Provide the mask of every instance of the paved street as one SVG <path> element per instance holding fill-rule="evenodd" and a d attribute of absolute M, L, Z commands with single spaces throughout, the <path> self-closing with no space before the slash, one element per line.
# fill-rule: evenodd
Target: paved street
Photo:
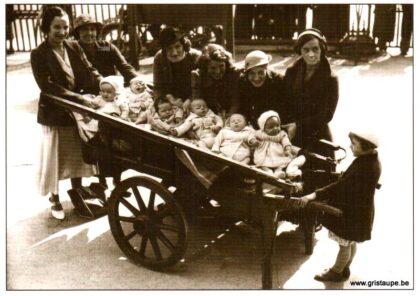
<path fill-rule="evenodd" d="M 44 289 L 261 289 L 260 240 L 258 233 L 244 233 L 234 225 L 219 225 L 213 221 L 204 221 L 191 227 L 189 248 L 185 260 L 166 273 L 154 272 L 138 266 L 127 260 L 114 241 L 106 217 L 93 221 L 78 217 L 75 213 L 66 192 L 71 187 L 68 181 L 61 182 L 60 193 L 66 213 L 66 221 L 60 222 L 50 217 L 48 200 L 35 192 L 34 175 L 41 136 L 40 126 L 36 122 L 37 99 L 39 92 L 29 66 L 11 68 L 7 73 L 7 242 L 7 288 L 13 290 Z M 275 288 L 292 289 L 358 289 L 349 282 L 360 280 L 409 281 L 407 288 L 413 288 L 413 69 L 413 58 L 387 54 L 357 66 L 351 62 L 340 59 L 332 59 L 333 68 L 339 77 L 340 85 L 340 95 L 339 104 L 332 125 L 335 141 L 345 147 L 349 146 L 347 134 L 351 125 L 374 125 L 381 140 L 380 154 L 383 170 L 381 179 L 382 187 L 376 194 L 376 213 L 372 240 L 359 245 L 358 253 L 352 267 L 352 274 L 349 281 L 339 284 L 324 284 L 313 280 L 314 274 L 333 264 L 338 247 L 328 237 L 325 228 L 316 234 L 316 245 L 312 256 L 304 255 L 303 235 L 293 224 L 285 223 L 280 227 L 275 249 Z M 283 72 L 293 62 L 295 58 L 275 55 L 272 64 L 274 68 Z M 141 73 L 151 80 L 151 58 L 141 61 L 142 68 Z M 340 165 L 343 170 L 352 160 L 350 151 L 348 158 Z M 123 178 L 138 174 L 132 171 L 126 171 Z M 385 286 L 374 286 L 370 289 L 390 288 Z M 238 55 L 237 60 L 240 65 L 243 55 Z M 87 185 L 92 180 L 85 179 Z"/>

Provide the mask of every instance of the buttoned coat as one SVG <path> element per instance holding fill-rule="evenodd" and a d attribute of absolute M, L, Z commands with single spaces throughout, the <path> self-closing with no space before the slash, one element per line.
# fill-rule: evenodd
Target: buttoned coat
<path fill-rule="evenodd" d="M 74 87 L 71 86 L 62 67 L 47 40 L 31 52 L 31 64 L 34 77 L 41 91 L 38 106 L 38 110 L 37 119 L 38 123 L 49 126 L 66 126 L 74 124 L 69 114 L 63 109 L 55 105 L 43 94 L 47 93 L 75 102 L 80 102 L 83 100 L 82 93 L 98 94 L 99 90 L 99 82 L 101 77 L 97 71 L 88 61 L 82 49 L 76 41 L 72 41 L 64 40 L 64 46 L 67 52 L 74 75 L 75 81 Z"/>
<path fill-rule="evenodd" d="M 371 239 L 371 234 L 374 218 L 374 198 L 375 192 L 381 172 L 381 165 L 376 150 L 374 153 L 360 156 L 355 159 L 343 175 L 338 181 L 320 189 L 316 190 L 316 200 L 325 201 L 330 205 L 342 210 L 343 214 L 340 218 L 333 216 L 325 215 L 322 220 L 322 224 L 327 228 L 340 237 L 349 240 L 359 242 Z"/>
<path fill-rule="evenodd" d="M 306 65 L 302 58 L 285 71 L 284 86 L 287 95 L 285 113 L 288 118 L 281 121 L 295 122 L 297 126 L 295 138 L 292 140 L 293 144 L 301 148 L 310 149 L 317 140 L 322 139 L 331 140 L 332 138 L 328 125 L 334 115 L 338 101 L 339 93 L 337 77 L 332 74 L 329 62 L 325 57 L 323 57 L 317 70 L 308 81 L 304 81 Z M 321 153 L 324 151 L 312 151 Z"/>

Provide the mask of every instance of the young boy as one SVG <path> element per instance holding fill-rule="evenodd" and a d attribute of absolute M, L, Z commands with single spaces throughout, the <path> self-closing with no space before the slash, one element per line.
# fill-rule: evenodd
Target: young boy
<path fill-rule="evenodd" d="M 319 281 L 332 281 L 336 282 L 343 281 L 349 278 L 350 274 L 350 266 L 356 253 L 358 243 L 371 239 L 371 233 L 374 215 L 374 196 L 378 183 L 381 172 L 381 166 L 376 149 L 378 146 L 378 140 L 374 135 L 361 131 L 354 131 L 349 134 L 351 142 L 350 148 L 356 158 L 338 181 L 305 196 L 300 200 L 304 206 L 313 199 L 325 201 L 330 205 L 342 210 L 343 214 L 341 217 L 325 216 L 322 223 L 329 231 L 329 237 L 339 244 L 339 251 L 334 266 L 315 276 L 315 279 Z"/>
<path fill-rule="evenodd" d="M 211 149 L 214 143 L 216 136 L 223 126 L 223 121 L 221 117 L 217 115 L 211 110 L 207 106 L 206 102 L 202 99 L 197 98 L 192 100 L 190 104 L 191 113 L 181 125 L 175 128 L 171 128 L 170 132 L 174 136 L 181 136 L 191 130 L 193 134 L 197 141 L 197 145 L 201 148 Z"/>

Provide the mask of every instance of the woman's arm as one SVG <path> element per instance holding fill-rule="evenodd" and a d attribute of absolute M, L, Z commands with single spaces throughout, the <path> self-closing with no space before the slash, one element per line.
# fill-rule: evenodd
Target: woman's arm
<path fill-rule="evenodd" d="M 32 71 L 36 82 L 41 91 L 50 94 L 75 102 L 80 103 L 84 102 L 85 100 L 82 95 L 71 91 L 55 83 L 52 78 L 52 74 L 48 66 L 48 62 L 46 58 L 45 54 L 41 54 L 43 53 L 36 49 L 31 52 L 30 62 L 31 62 Z"/>
<path fill-rule="evenodd" d="M 88 59 L 83 49 L 79 44 L 78 42 L 74 42 L 75 47 L 77 48 L 78 54 L 83 64 L 88 70 L 90 72 L 91 78 L 92 79 L 90 87 L 88 91 L 97 94 L 99 93 L 99 84 L 102 78 L 103 78 L 97 70 L 97 69 L 93 67 L 93 66 Z"/>
<path fill-rule="evenodd" d="M 230 107 L 228 111 L 229 115 L 233 114 L 238 112 L 240 107 L 239 96 L 239 86 L 238 81 L 239 83 L 240 70 L 235 68 L 233 70 L 232 68 L 231 78 L 229 82 L 229 87 Z"/>
<path fill-rule="evenodd" d="M 191 73 L 191 82 L 192 94 L 192 98 L 201 98 L 201 82 L 200 71 L 198 70 L 192 70 Z"/>
<path fill-rule="evenodd" d="M 246 117 L 247 121 L 250 122 L 251 120 L 250 116 L 251 116 L 250 108 L 249 104 L 251 103 L 247 100 L 246 101 L 247 96 L 246 92 L 246 77 L 244 73 L 238 80 L 238 91 L 237 89 L 238 94 L 238 98 L 237 103 L 238 101 L 238 113 L 239 113 Z"/>
<path fill-rule="evenodd" d="M 356 192 L 360 190 L 358 189 L 362 183 L 367 181 L 365 174 L 365 168 L 358 166 L 353 169 L 351 164 L 348 170 L 352 170 L 348 173 L 343 175 L 339 180 L 324 187 L 316 190 L 317 199 L 322 201 L 323 200 L 329 200 L 333 198 L 336 198 L 340 196 L 345 192 L 349 195 L 349 192 Z"/>
<path fill-rule="evenodd" d="M 154 59 L 153 68 L 153 82 L 154 86 L 153 93 L 154 98 L 156 99 L 167 94 L 164 93 L 163 86 L 164 82 L 163 63 L 163 55 L 161 51 L 160 51 L 155 55 Z"/>
<path fill-rule="evenodd" d="M 109 43 L 112 55 L 113 62 L 117 69 L 121 74 L 124 78 L 125 82 L 125 85 L 128 85 L 131 79 L 137 76 L 137 74 L 134 68 L 134 67 L 127 63 L 126 59 L 124 57 L 119 50 L 114 44 L 110 43 Z"/>
<path fill-rule="evenodd" d="M 296 122 L 296 112 L 297 100 L 293 97 L 292 93 L 294 77 L 292 69 L 288 68 L 283 79 L 282 87 L 281 92 L 284 98 L 279 98 L 282 102 L 283 107 L 282 110 L 279 110 L 280 117 L 284 125 L 290 124 Z"/>

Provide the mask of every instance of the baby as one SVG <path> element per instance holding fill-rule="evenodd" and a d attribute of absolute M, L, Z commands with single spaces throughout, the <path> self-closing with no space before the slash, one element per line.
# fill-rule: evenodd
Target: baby
<path fill-rule="evenodd" d="M 212 151 L 216 153 L 220 153 L 227 157 L 245 164 L 249 164 L 251 159 L 251 147 L 255 146 L 258 143 L 254 135 L 255 132 L 253 128 L 249 126 L 246 126 L 246 120 L 244 116 L 240 114 L 232 114 L 229 120 L 229 126 L 223 128 L 217 135 L 213 146 Z"/>
<path fill-rule="evenodd" d="M 147 115 L 146 111 L 152 109 L 154 101 L 150 92 L 143 80 L 138 77 L 134 77 L 130 82 L 130 87 L 126 89 L 126 95 L 128 103 L 129 111 L 128 117 L 130 121 L 136 124 L 147 123 Z"/>
<path fill-rule="evenodd" d="M 179 125 L 175 120 L 175 112 L 173 107 L 169 100 L 165 97 L 159 98 L 155 101 L 154 105 L 155 111 L 153 117 L 151 112 L 147 110 L 148 123 L 151 125 L 152 129 L 157 131 L 163 134 L 170 134 L 170 129 Z"/>
<path fill-rule="evenodd" d="M 281 122 L 278 113 L 274 111 L 266 111 L 258 119 L 258 125 L 260 129 L 256 133 L 256 138 L 259 143 L 256 148 L 254 154 L 254 162 L 257 167 L 277 178 L 286 178 L 286 172 L 283 170 L 288 166 L 291 161 L 293 156 L 292 151 L 292 145 L 286 132 L 281 129 Z M 299 174 L 297 167 L 302 165 L 306 159 L 298 157 L 293 163 L 293 164 L 289 171 L 295 176 Z"/>
<path fill-rule="evenodd" d="M 190 131 L 197 142 L 195 143 L 201 148 L 212 149 L 216 136 L 223 126 L 223 121 L 221 117 L 217 115 L 212 111 L 208 108 L 206 103 L 203 99 L 195 98 L 190 103 L 190 109 L 191 113 L 186 119 L 184 123 L 177 127 L 169 129 L 173 136 L 181 136 Z"/>
<path fill-rule="evenodd" d="M 190 100 L 186 100 L 184 103 L 181 98 L 176 98 L 172 95 L 171 94 L 167 94 L 165 97 L 171 104 L 174 111 L 175 118 L 175 122 L 178 123 L 180 123 L 184 118 L 184 109 L 188 108 Z"/>
<path fill-rule="evenodd" d="M 128 106 L 125 101 L 118 98 L 121 89 L 120 82 L 120 77 L 116 76 L 109 76 L 102 79 L 100 83 L 100 96 L 85 95 L 86 98 L 90 99 L 95 109 L 106 114 L 118 117 L 128 121 Z M 99 129 L 98 124 L 98 120 L 93 119 L 87 115 L 83 115 L 75 112 L 73 113 L 78 124 L 79 132 L 84 140 L 88 141 L 88 140 L 93 138 L 97 133 Z"/>

